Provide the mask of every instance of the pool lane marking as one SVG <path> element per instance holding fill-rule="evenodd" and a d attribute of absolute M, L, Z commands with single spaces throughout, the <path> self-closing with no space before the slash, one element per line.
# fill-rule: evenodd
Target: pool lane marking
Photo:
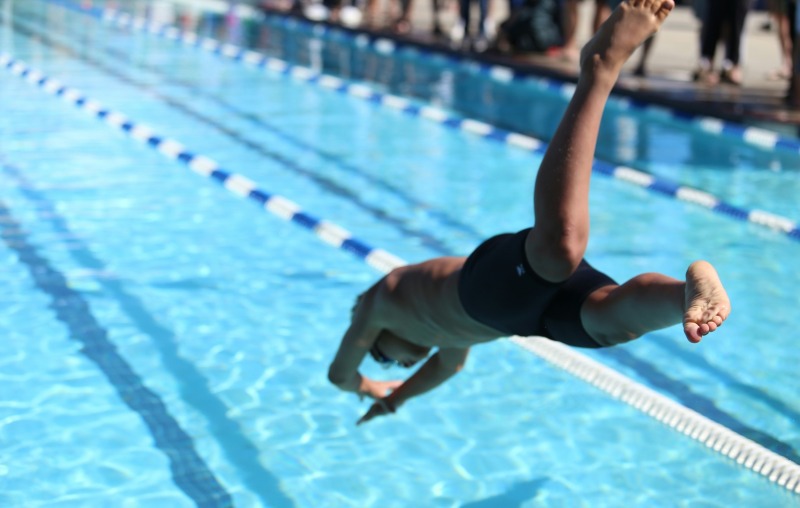
<path fill-rule="evenodd" d="M 180 30 L 176 27 L 153 22 L 116 11 L 97 9 L 93 14 L 120 27 L 143 31 L 233 60 L 281 74 L 302 82 L 312 84 L 399 111 L 409 115 L 428 119 L 450 128 L 463 131 L 491 140 L 501 142 L 540 155 L 547 149 L 547 143 L 529 136 L 504 130 L 487 123 L 458 116 L 436 107 L 418 104 L 405 98 L 376 91 L 362 83 L 350 83 L 341 78 L 325 74 L 228 43 L 222 43 L 212 38 L 199 36 L 193 32 Z M 728 217 L 767 228 L 784 234 L 793 240 L 800 241 L 800 224 L 788 218 L 758 209 L 748 210 L 725 202 L 708 192 L 664 179 L 643 171 L 622 165 L 619 166 L 594 158 L 593 171 L 671 198 L 703 207 Z M 68 1 L 46 0 L 72 9 Z M 88 11 L 77 9 L 84 14 Z"/>
<path fill-rule="evenodd" d="M 166 456 L 173 481 L 178 488 L 198 506 L 224 508 L 234 506 L 232 498 L 197 452 L 193 438 L 182 428 L 159 395 L 145 385 L 141 377 L 118 351 L 116 346 L 109 338 L 109 334 L 94 315 L 89 304 L 79 292 L 69 287 L 66 277 L 52 266 L 29 241 L 24 229 L 4 203 L 0 200 L 0 236 L 8 248 L 15 253 L 21 264 L 27 268 L 36 287 L 52 299 L 49 307 L 66 327 L 71 339 L 81 343 L 80 353 L 92 361 L 116 391 L 120 400 L 139 416 L 153 440 L 155 447 Z"/>
<path fill-rule="evenodd" d="M 178 346 L 180 339 L 175 332 L 154 318 L 144 302 L 126 290 L 123 283 L 114 278 L 96 277 L 95 279 L 107 295 L 115 300 L 121 310 L 136 328 L 151 339 L 167 372 L 173 375 L 181 387 L 182 400 L 206 420 L 203 432 L 214 438 L 223 456 L 239 473 L 243 486 L 260 499 L 264 505 L 279 508 L 292 508 L 294 504 L 283 491 L 278 478 L 260 462 L 261 452 L 236 421 L 230 417 L 230 408 L 211 390 L 209 381 L 194 364 L 180 355 Z M 40 214 L 41 220 L 69 239 L 68 254 L 89 273 L 108 273 L 108 268 L 79 236 L 75 235 L 67 220 L 24 174 L 20 168 L 5 159 L 4 154 L 0 151 L 0 173 L 15 183 L 19 191 Z M 181 461 L 193 461 L 196 454 L 193 448 L 187 452 L 188 456 L 180 457 Z M 193 446 L 192 441 L 179 441 L 173 446 L 177 448 Z M 181 432 L 164 431 L 160 433 L 175 438 L 181 438 Z M 150 415 L 154 424 L 163 419 L 157 414 Z M 168 426 L 178 423 L 167 420 Z M 120 355 L 120 362 L 124 362 L 124 356 Z M 197 506 L 209 506 L 206 502 Z M 178 478 L 175 483 L 185 480 Z M 224 507 L 233 505 L 222 503 Z"/>
<path fill-rule="evenodd" d="M 772 482 L 793 492 L 800 493 L 800 465 L 785 458 L 682 405 L 669 399 L 602 364 L 570 348 L 541 337 L 512 337 L 514 342 L 548 362 L 589 383 L 631 406 L 704 444 L 711 449 L 733 459 L 739 464 L 767 478 Z M 313 231 L 322 241 L 360 257 L 383 274 L 406 264 L 402 259 L 383 250 L 374 248 L 355 238 L 346 229 L 308 214 L 296 203 L 286 198 L 259 189 L 256 183 L 240 175 L 225 171 L 212 159 L 190 152 L 180 142 L 159 136 L 147 127 L 139 126 L 122 114 L 105 108 L 99 102 L 89 99 L 77 90 L 66 86 L 6 54 L 0 54 L 0 66 L 33 85 L 78 107 L 158 151 L 168 158 L 183 162 L 194 172 L 212 179 L 233 193 L 256 201 L 266 210 L 283 219 L 300 225 Z"/>

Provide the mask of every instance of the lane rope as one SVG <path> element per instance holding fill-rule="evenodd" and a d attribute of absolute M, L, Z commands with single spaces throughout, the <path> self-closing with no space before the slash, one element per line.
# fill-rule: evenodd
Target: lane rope
<path fill-rule="evenodd" d="M 110 9 L 96 9 L 92 11 L 76 7 L 66 0 L 44 0 L 70 9 L 92 15 L 119 27 L 150 34 L 213 54 L 240 63 L 283 75 L 289 78 L 357 98 L 410 115 L 435 122 L 447 127 L 537 154 L 543 154 L 548 144 L 533 137 L 501 129 L 487 123 L 459 116 L 437 107 L 416 103 L 409 99 L 378 91 L 362 83 L 355 83 L 299 65 L 294 65 L 282 60 L 232 44 L 222 43 L 212 37 L 201 37 L 196 32 L 182 30 L 174 26 L 159 23 Z M 597 173 L 640 187 L 657 194 L 702 207 L 724 216 L 763 227 L 784 234 L 793 240 L 800 241 L 800 224 L 789 218 L 759 209 L 746 209 L 726 202 L 709 192 L 694 187 L 686 186 L 628 166 L 613 164 L 594 158 L 593 170 Z M 325 34 L 326 25 L 315 25 L 315 30 Z M 300 23 L 292 18 L 288 21 Z"/>
<path fill-rule="evenodd" d="M 800 493 L 800 466 L 758 444 L 592 359 L 566 346 L 542 337 L 511 337 L 512 341 L 551 364 L 585 381 L 625 403 L 658 420 L 768 479 L 772 482 L 793 492 Z M 318 238 L 332 246 L 352 253 L 380 272 L 386 273 L 405 264 L 403 260 L 386 251 L 374 248 L 352 236 L 349 231 L 333 223 L 319 219 L 306 212 L 296 203 L 284 197 L 260 189 L 255 182 L 244 176 L 224 170 L 218 163 L 209 158 L 190 151 L 178 141 L 158 135 L 149 128 L 130 119 L 122 113 L 111 110 L 76 89 L 67 86 L 3 52 L 0 56 L 0 66 L 19 78 L 51 95 L 58 97 L 101 120 L 108 125 L 149 146 L 168 158 L 182 162 L 194 172 L 211 179 L 236 195 L 253 200 L 273 215 L 312 230 Z"/>

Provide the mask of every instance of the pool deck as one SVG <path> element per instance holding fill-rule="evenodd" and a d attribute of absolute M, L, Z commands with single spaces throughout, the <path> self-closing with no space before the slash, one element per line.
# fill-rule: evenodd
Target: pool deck
<path fill-rule="evenodd" d="M 763 26 L 769 18 L 767 12 L 751 11 L 747 20 L 743 42 L 743 86 L 724 84 L 710 86 L 693 83 L 691 76 L 697 62 L 700 24 L 690 7 L 681 6 L 676 8 L 657 36 L 648 63 L 647 77 L 637 77 L 632 74 L 630 63 L 619 82 L 616 93 L 653 104 L 657 104 L 696 115 L 713 116 L 724 120 L 771 128 L 785 134 L 796 135 L 800 134 L 800 110 L 789 108 L 784 101 L 789 81 L 770 79 L 770 73 L 779 67 L 780 59 L 778 38 L 775 29 L 764 31 Z M 558 57 L 539 55 L 514 56 L 488 52 L 471 55 L 484 62 L 509 66 L 518 71 L 570 81 L 577 80 L 577 64 Z M 371 32 L 417 44 L 450 52 L 462 52 L 450 40 L 432 35 L 432 15 L 430 0 L 417 0 L 412 11 L 412 28 L 408 35 L 396 35 L 386 29 Z M 578 34 L 579 45 L 590 37 L 593 2 L 580 2 Z M 440 24 L 446 31 L 456 20 L 456 2 L 452 1 L 439 15 Z M 505 2 L 495 0 L 490 6 L 490 18 L 496 21 L 506 19 Z M 388 8 L 387 0 L 383 0 L 384 11 Z M 634 55 L 630 62 L 638 61 L 638 55 Z M 720 61 L 723 48 L 717 53 Z"/>

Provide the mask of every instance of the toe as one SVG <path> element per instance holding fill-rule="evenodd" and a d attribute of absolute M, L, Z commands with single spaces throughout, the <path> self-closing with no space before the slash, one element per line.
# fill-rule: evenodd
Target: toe
<path fill-rule="evenodd" d="M 663 21 L 673 9 L 675 5 L 673 0 L 663 0 L 655 11 L 656 15 Z"/>
<path fill-rule="evenodd" d="M 699 343 L 703 337 L 699 332 L 699 326 L 695 323 L 689 322 L 684 324 L 684 332 L 688 340 L 693 343 Z"/>

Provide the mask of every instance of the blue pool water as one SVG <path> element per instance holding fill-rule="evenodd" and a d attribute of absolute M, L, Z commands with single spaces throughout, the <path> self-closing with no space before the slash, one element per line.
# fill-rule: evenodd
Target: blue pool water
<path fill-rule="evenodd" d="M 0 506 L 225 506 L 319 507 L 324 506 L 792 506 L 798 497 L 504 340 L 474 348 L 466 369 L 445 386 L 404 406 L 396 416 L 355 428 L 368 403 L 334 390 L 326 380 L 327 366 L 345 328 L 353 298 L 381 275 L 350 254 L 328 247 L 307 231 L 273 216 L 62 101 L 4 71 L 0 80 L 0 237 L 4 341 L 0 341 Z M 528 226 L 538 156 L 370 103 L 148 36 L 106 27 L 97 20 L 46 2 L 3 2 L 0 49 L 205 156 L 353 232 L 360 239 L 410 261 L 467 252 L 487 236 Z M 590 261 L 620 280 L 651 269 L 680 277 L 689 261 L 702 257 L 715 263 L 732 296 L 734 313 L 721 331 L 697 346 L 686 343 L 679 328 L 671 328 L 625 346 L 591 353 L 592 357 L 791 460 L 800 461 L 800 410 L 796 387 L 797 240 L 598 175 L 593 182 Z M 798 156 L 761 150 L 642 114 L 612 110 L 606 119 L 599 156 L 638 167 L 708 191 L 737 206 L 765 209 L 797 220 Z M 416 66 L 417 86 L 404 91 L 481 118 L 492 116 L 492 102 L 469 111 L 437 78 L 455 67 L 434 59 L 397 55 L 398 67 Z M 460 80 L 467 96 L 516 97 L 549 119 L 564 105 L 524 84 L 490 84 Z M 267 48 L 282 58 L 306 45 L 308 35 L 267 26 Z M 553 123 L 531 121 L 518 129 L 546 138 Z M 360 60 L 387 66 L 389 58 L 364 50 Z M 365 374 L 377 377 L 405 375 L 365 364 Z M 399 91 L 401 74 L 375 85 Z M 216 30 L 207 17 L 199 29 Z"/>

